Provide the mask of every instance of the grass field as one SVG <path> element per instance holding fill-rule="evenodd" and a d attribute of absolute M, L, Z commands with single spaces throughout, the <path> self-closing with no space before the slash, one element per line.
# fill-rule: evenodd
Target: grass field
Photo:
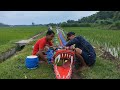
<path fill-rule="evenodd" d="M 32 54 L 32 47 L 38 39 L 44 36 L 45 36 L 45 32 L 44 34 L 40 36 L 35 40 L 29 44 L 24 48 L 24 50 L 17 52 L 16 55 L 15 55 L 12 57 L 8 59 L 0 64 L 0 79 L 48 79 L 53 78 L 53 79 L 55 78 L 54 74 L 52 70 L 52 66 L 44 63 L 39 65 L 39 67 L 37 69 L 33 70 L 28 70 L 25 66 L 25 62 L 26 56 L 28 56 Z"/>
<path fill-rule="evenodd" d="M 47 27 L 41 27 L 35 26 L 33 27 L 6 27 L 0 28 L 0 53 L 3 52 L 4 52 L 12 47 L 16 46 L 15 45 L 14 43 L 17 41 L 21 40 L 28 39 L 42 31 L 47 30 Z"/>
<path fill-rule="evenodd" d="M 82 72 L 78 73 L 82 78 L 89 79 L 115 79 L 120 78 L 120 64 L 119 60 L 107 60 L 103 58 L 99 57 L 98 56 L 103 52 L 99 51 L 99 50 L 101 46 L 105 48 L 113 48 L 113 47 L 117 49 L 119 46 L 120 48 L 120 42 L 119 42 L 120 40 L 119 35 L 120 37 L 120 31 L 118 30 L 119 31 L 106 30 L 102 30 L 94 28 L 90 28 L 86 27 L 82 28 L 76 27 L 67 27 L 62 29 L 67 32 L 72 31 L 76 33 L 76 35 L 80 35 L 84 37 L 94 46 L 96 47 L 96 51 L 97 57 L 95 66 L 91 67 L 92 68 L 87 68 Z M 119 55 L 120 57 L 120 50 L 118 50 Z M 107 45 L 107 47 L 105 43 L 109 44 Z"/>
<path fill-rule="evenodd" d="M 75 32 L 77 34 L 75 35 L 80 35 L 84 37 L 89 41 L 91 42 L 89 43 L 96 44 L 97 46 L 101 46 L 104 47 L 106 51 L 108 51 L 113 55 L 118 58 L 119 56 L 120 58 L 120 30 L 103 30 L 95 28 L 87 27 L 80 27 L 82 28 L 76 27 L 67 27 L 62 29 L 64 29 L 64 30 L 68 32 L 71 31 Z"/>
<path fill-rule="evenodd" d="M 78 75 L 84 79 L 120 79 L 120 64 L 119 60 L 107 60 L 103 58 L 97 56 L 102 52 L 99 51 L 100 47 L 99 45 L 101 45 L 103 43 L 108 41 L 110 44 L 110 42 L 112 43 L 114 42 L 118 44 L 113 44 L 114 47 L 117 47 L 119 44 L 119 40 L 118 41 L 114 39 L 115 35 L 118 40 L 120 31 L 114 32 L 116 31 L 112 31 L 102 30 L 100 31 L 93 28 L 87 28 L 89 27 L 84 28 L 72 27 L 66 27 L 68 28 L 63 28 L 65 32 L 72 31 L 73 31 L 78 35 L 86 36 L 85 37 L 92 45 L 96 46 L 96 49 L 97 57 L 95 65 L 92 67 L 86 68 L 82 71 L 77 73 Z M 16 53 L 16 55 L 15 55 L 4 62 L 0 64 L 0 78 L 3 79 L 55 79 L 55 76 L 52 69 L 52 66 L 44 63 L 40 64 L 38 68 L 34 70 L 30 70 L 26 69 L 25 64 L 25 60 L 26 56 L 31 55 L 32 50 L 32 46 L 35 44 L 36 40 L 40 38 L 45 35 L 45 33 L 39 37 L 34 41 L 32 42 L 28 45 L 21 51 Z M 99 37 L 98 39 L 99 36 L 101 39 L 100 41 Z M 108 34 L 108 38 L 106 37 Z M 101 40 L 103 39 L 105 39 L 106 40 Z M 57 37 L 56 40 L 58 40 Z M 101 44 L 97 44 L 100 43 L 101 43 Z M 110 31 L 110 35 L 109 33 Z"/>

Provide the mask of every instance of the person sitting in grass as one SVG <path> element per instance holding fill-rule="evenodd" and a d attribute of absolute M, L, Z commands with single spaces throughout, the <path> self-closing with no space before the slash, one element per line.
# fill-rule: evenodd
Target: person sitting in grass
<path fill-rule="evenodd" d="M 91 44 L 87 41 L 81 36 L 75 36 L 75 33 L 73 32 L 69 32 L 67 35 L 67 40 L 70 41 L 66 44 L 65 48 L 68 49 L 66 48 L 71 47 L 69 48 L 75 51 L 76 60 L 75 63 L 75 70 L 77 71 L 81 70 L 81 67 L 86 66 L 90 66 L 94 65 L 94 64 L 96 60 L 96 54 L 94 49 Z M 75 45 L 75 47 L 72 46 Z"/>
<path fill-rule="evenodd" d="M 49 48 L 50 47 L 54 46 L 53 45 L 52 41 L 54 37 L 55 33 L 51 30 L 49 31 L 47 31 L 46 36 L 45 36 L 37 41 L 34 46 L 33 50 L 32 55 L 35 55 L 39 57 L 39 59 L 47 62 L 47 58 L 44 56 L 45 52 L 43 51 L 47 51 Z"/>

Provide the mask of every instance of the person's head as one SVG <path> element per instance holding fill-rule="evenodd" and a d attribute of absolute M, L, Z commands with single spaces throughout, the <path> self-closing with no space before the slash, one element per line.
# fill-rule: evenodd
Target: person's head
<path fill-rule="evenodd" d="M 73 32 L 68 32 L 67 35 L 67 40 L 71 40 L 75 38 L 75 33 Z"/>
<path fill-rule="evenodd" d="M 47 40 L 49 41 L 53 39 L 55 34 L 52 30 L 48 30 L 50 31 L 47 31 L 46 36 Z"/>

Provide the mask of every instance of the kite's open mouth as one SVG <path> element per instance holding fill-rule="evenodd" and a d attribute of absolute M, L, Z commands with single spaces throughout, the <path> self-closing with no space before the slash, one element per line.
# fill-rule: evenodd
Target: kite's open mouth
<path fill-rule="evenodd" d="M 72 68 L 74 56 L 74 52 L 70 50 L 69 50 L 61 49 L 63 50 L 58 50 L 55 54 L 53 58 L 54 71 L 57 79 L 70 79 L 71 77 L 72 72 Z"/>

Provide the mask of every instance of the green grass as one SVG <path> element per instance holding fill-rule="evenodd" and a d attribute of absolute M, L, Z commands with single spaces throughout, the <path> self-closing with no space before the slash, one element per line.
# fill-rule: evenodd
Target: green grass
<path fill-rule="evenodd" d="M 75 35 L 80 35 L 87 39 L 91 44 L 98 44 L 96 45 L 104 47 L 106 51 L 110 51 L 110 53 L 114 55 L 118 58 L 119 55 L 120 58 L 120 30 L 104 30 L 95 28 L 91 27 L 93 28 L 89 27 L 64 27 L 63 29 L 68 32 L 71 31 L 75 32 L 77 34 Z M 114 50 L 113 48 L 115 48 L 115 52 Z M 110 48 L 111 50 L 111 51 L 109 50 Z M 117 55 L 115 54 L 118 54 L 118 57 Z"/>
<path fill-rule="evenodd" d="M 66 28 L 64 27 L 63 29 L 68 32 L 68 31 L 72 31 L 76 33 L 76 35 L 80 35 L 85 36 L 85 38 L 91 41 L 100 43 L 105 44 L 103 43 L 108 43 L 112 46 L 117 47 L 119 44 L 120 46 L 120 41 L 119 43 L 120 39 L 120 31 L 118 30 L 114 31 L 116 30 L 104 30 L 88 27 L 69 27 L 71 28 L 67 27 Z"/>
<path fill-rule="evenodd" d="M 48 30 L 47 29 L 47 27 L 33 26 L 35 27 L 32 26 L 30 27 L 4 27 L 0 28 L 0 53 L 4 52 L 11 48 L 15 46 L 14 42 L 15 43 L 17 41 L 21 40 L 28 39 L 42 31 Z"/>
<path fill-rule="evenodd" d="M 54 74 L 52 70 L 52 66 L 44 63 L 43 64 L 39 64 L 39 67 L 38 68 L 34 70 L 30 70 L 25 67 L 25 62 L 26 56 L 31 55 L 32 53 L 32 46 L 35 44 L 36 40 L 37 40 L 43 36 L 44 35 L 46 34 L 44 34 L 42 35 L 33 42 L 32 42 L 24 48 L 25 49 L 19 52 L 14 56 L 5 61 L 0 64 L 0 79 L 50 79 L 54 78 L 53 79 L 55 78 Z"/>
<path fill-rule="evenodd" d="M 120 79 L 120 70 L 119 72 L 120 69 L 117 68 L 117 63 L 116 63 L 102 59 L 103 58 L 98 58 L 97 56 L 96 64 L 92 67 L 86 69 L 79 73 L 80 76 L 84 79 Z"/>
<path fill-rule="evenodd" d="M 109 43 L 111 46 L 118 47 L 119 44 L 120 46 L 120 41 L 119 43 L 120 39 L 119 37 L 120 35 L 120 31 L 118 30 L 119 31 L 106 30 L 102 30 L 94 28 L 90 28 L 86 27 L 82 28 L 76 27 L 65 27 L 67 28 L 63 28 L 66 32 L 73 31 L 77 34 L 75 35 L 80 35 L 86 38 L 92 45 L 96 47 L 96 52 L 97 56 L 95 65 L 92 67 L 87 68 L 83 70 L 84 71 L 77 73 L 84 79 L 120 79 L 120 69 L 118 67 L 120 64 L 119 60 L 112 60 L 114 61 L 107 60 L 103 58 L 98 57 L 102 52 L 99 51 L 101 45 L 105 46 L 104 45 L 104 43 Z M 98 44 L 99 43 L 101 44 Z"/>
<path fill-rule="evenodd" d="M 38 68 L 34 70 L 30 70 L 26 69 L 25 64 L 25 60 L 26 56 L 31 55 L 32 51 L 32 47 L 38 39 L 45 35 L 46 34 L 43 34 L 33 42 L 32 42 L 28 45 L 21 51 L 19 52 L 14 56 L 5 61 L 0 64 L 0 78 L 3 79 L 55 79 L 55 77 L 54 73 L 52 69 L 52 66 L 44 63 L 40 64 Z M 98 57 L 101 52 L 99 50 L 100 48 L 97 43 L 90 41 L 90 39 L 94 38 L 94 36 L 90 35 L 90 32 L 95 31 L 96 34 L 94 35 L 98 34 L 100 36 L 99 34 L 100 31 L 97 30 L 93 28 L 80 28 L 71 27 L 67 28 L 64 28 L 65 31 L 75 31 L 76 33 L 86 37 L 86 39 L 89 39 L 90 43 L 92 43 L 92 45 L 96 46 L 96 51 L 97 57 L 95 65 L 92 67 L 87 68 L 81 72 L 77 73 L 84 79 L 120 79 L 120 62 L 117 60 L 107 60 L 103 58 Z M 109 32 L 110 31 L 101 31 L 102 34 L 103 34 L 103 37 L 108 34 Z M 96 38 L 97 41 L 103 43 L 98 39 Z M 110 37 L 112 39 L 110 36 L 112 36 L 112 33 L 108 38 Z M 117 39 L 116 42 L 117 44 Z M 98 33 L 96 32 L 98 31 Z M 106 32 L 107 34 L 105 34 Z M 117 33 L 116 35 L 118 35 Z M 102 39 L 102 36 L 101 37 Z"/>

